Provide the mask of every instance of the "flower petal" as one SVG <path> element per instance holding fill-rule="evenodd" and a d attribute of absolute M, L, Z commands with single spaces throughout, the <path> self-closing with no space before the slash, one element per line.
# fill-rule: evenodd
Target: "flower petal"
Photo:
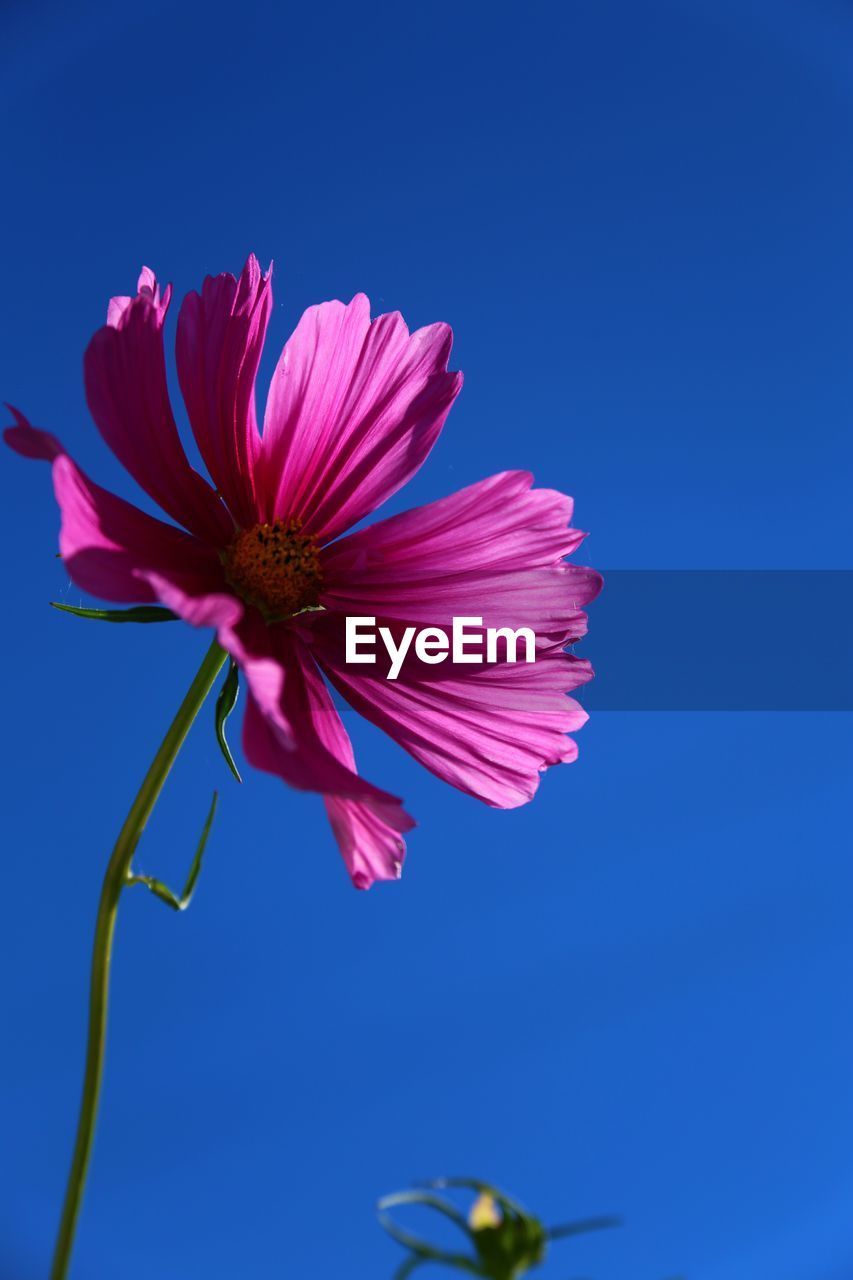
<path fill-rule="evenodd" d="M 406 844 L 400 833 L 410 830 L 415 824 L 403 810 L 391 814 L 391 822 L 384 817 L 376 807 L 360 801 L 326 795 L 324 803 L 336 841 L 355 888 L 362 890 L 370 888 L 375 881 L 400 879 L 406 852 Z"/>
<path fill-rule="evenodd" d="M 504 472 L 472 485 L 448 497 L 389 518 L 343 538 L 323 550 L 323 603 L 329 610 L 358 615 L 376 614 L 413 623 L 451 627 L 453 616 L 480 616 L 484 626 L 531 627 L 538 637 L 572 642 L 586 633 L 586 617 L 581 608 L 599 593 L 602 578 L 594 570 L 567 564 L 561 558 L 575 550 L 586 535 L 567 526 L 572 514 L 572 500 L 557 491 L 531 488 L 532 476 L 525 472 Z"/>
<path fill-rule="evenodd" d="M 301 518 L 305 531 L 323 540 L 332 539 L 380 505 L 414 474 L 429 454 L 462 383 L 462 375 L 446 371 L 453 336 L 448 325 L 436 324 L 410 334 L 400 314 L 382 315 L 371 323 L 368 298 L 358 294 L 349 305 L 334 301 L 307 309 L 285 347 L 274 374 L 265 416 L 262 452 L 266 518 Z"/>
<path fill-rule="evenodd" d="M 95 333 L 84 356 L 84 376 L 89 409 L 106 443 L 142 488 L 172 517 L 202 539 L 221 547 L 233 533 L 233 522 L 212 488 L 190 465 L 183 450 L 168 396 L 163 341 L 163 328 L 171 290 L 167 289 L 162 300 L 154 276 L 146 267 L 141 274 L 136 298 L 112 298 L 108 311 L 108 323 Z"/>
<path fill-rule="evenodd" d="M 21 413 L 12 409 L 17 425 L 4 433 L 7 443 L 22 455 L 52 462 L 54 489 L 61 512 L 60 550 L 70 577 L 84 590 L 103 599 L 126 603 L 162 602 L 172 608 L 172 601 L 165 596 L 166 589 L 180 592 L 184 597 L 198 599 L 225 589 L 223 572 L 216 552 L 198 539 L 147 514 L 91 481 L 76 465 L 56 438 L 31 426 Z M 239 602 L 229 597 L 240 610 Z"/>
<path fill-rule="evenodd" d="M 311 615 L 302 622 L 326 675 L 357 710 L 389 733 L 426 767 L 461 789 L 499 807 L 512 807 L 532 798 L 544 767 L 576 757 L 576 745 L 564 735 L 584 724 L 586 713 L 565 693 L 592 678 L 590 663 L 565 653 L 562 646 L 586 633 L 586 617 L 581 608 L 598 593 L 602 579 L 594 571 L 569 565 L 562 558 L 577 547 L 585 535 L 567 526 L 572 512 L 572 500 L 552 490 L 533 490 L 529 473 L 507 471 L 434 503 L 394 516 L 323 549 L 324 613 Z M 350 665 L 345 662 L 344 617 L 348 614 L 372 616 L 398 636 L 405 624 L 438 626 L 450 632 L 454 616 L 482 618 L 482 627 L 531 627 L 537 639 L 534 663 L 501 661 L 474 666 L 450 661 L 429 667 L 411 656 L 395 681 L 386 681 L 387 657 L 378 651 L 376 666 Z"/>
<path fill-rule="evenodd" d="M 224 583 L 190 584 L 182 577 L 174 574 L 167 576 L 156 571 L 148 571 L 145 576 L 155 592 L 158 600 L 190 625 L 200 628 L 210 627 L 216 629 L 221 644 L 223 636 L 230 636 L 244 615 L 244 606 L 241 600 L 224 588 Z"/>
<path fill-rule="evenodd" d="M 255 382 L 272 304 L 271 270 L 264 276 L 256 257 L 251 254 L 238 281 L 230 273 L 204 279 L 201 294 L 192 291 L 185 298 L 179 314 L 176 343 L 178 377 L 195 437 L 210 475 L 238 524 L 246 528 L 258 520 L 254 489 L 254 464 L 260 445 L 255 406 Z"/>
<path fill-rule="evenodd" d="M 589 662 L 565 653 L 560 642 L 539 646 L 535 661 L 461 666 L 447 660 L 439 666 L 404 665 L 396 681 L 385 680 L 383 664 L 353 668 L 345 663 L 342 616 L 328 613 L 311 617 L 312 650 L 329 680 L 356 710 L 387 733 L 421 763 L 445 781 L 495 807 L 512 808 L 531 800 L 538 786 L 540 774 L 550 765 L 575 759 L 578 747 L 566 733 L 579 729 L 588 717 L 580 705 L 564 695 L 593 677 Z"/>
<path fill-rule="evenodd" d="M 259 690 L 250 670 L 250 695 L 244 725 L 244 747 L 247 759 L 257 768 L 275 774 L 297 789 L 323 792 L 333 830 L 355 887 L 366 888 L 377 879 L 398 879 L 406 848 L 401 833 L 415 825 L 397 798 L 373 786 L 357 775 L 351 743 L 316 665 L 300 639 L 285 628 L 266 629 L 281 670 L 279 713 L 270 711 L 266 689 Z"/>

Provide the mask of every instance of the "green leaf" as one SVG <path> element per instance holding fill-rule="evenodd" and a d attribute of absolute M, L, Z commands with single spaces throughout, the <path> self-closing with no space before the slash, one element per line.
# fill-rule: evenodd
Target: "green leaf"
<path fill-rule="evenodd" d="M 473 1275 L 482 1275 L 483 1273 L 475 1261 L 467 1255 L 442 1249 L 431 1244 L 397 1225 L 387 1214 L 380 1212 L 377 1217 L 380 1224 L 392 1239 L 409 1250 L 419 1263 L 433 1262 L 449 1266 Z"/>
<path fill-rule="evenodd" d="M 214 791 L 211 804 L 186 881 L 183 892 L 179 897 L 164 883 L 153 877 L 129 871 L 125 882 L 129 885 L 140 884 L 147 888 L 150 892 L 176 912 L 181 912 L 189 908 L 200 873 L 204 854 L 218 804 L 218 793 Z"/>
<path fill-rule="evenodd" d="M 225 735 L 225 725 L 237 702 L 239 691 L 239 673 L 237 665 L 232 658 L 230 660 L 228 672 L 217 699 L 215 710 L 215 730 L 218 743 L 227 764 L 238 783 L 243 782 L 238 770 Z"/>
<path fill-rule="evenodd" d="M 156 606 L 137 606 L 122 610 L 105 610 L 72 606 L 52 601 L 50 606 L 56 609 L 80 617 L 118 623 L 151 623 L 178 620 L 177 615 L 168 609 Z"/>
<path fill-rule="evenodd" d="M 413 1189 L 387 1195 L 379 1201 L 378 1208 L 380 1212 L 386 1211 L 390 1208 L 401 1205 L 419 1205 L 431 1208 L 441 1213 L 457 1225 L 470 1239 L 472 1234 L 465 1216 L 452 1204 L 429 1190 Z"/>
<path fill-rule="evenodd" d="M 413 1255 L 403 1260 L 395 1272 L 393 1280 L 408 1280 L 408 1277 L 418 1268 L 426 1264 L 429 1260 Z"/>
<path fill-rule="evenodd" d="M 621 1219 L 615 1216 L 601 1216 L 571 1222 L 546 1229 L 546 1235 L 551 1240 L 568 1238 L 583 1234 L 616 1228 L 622 1225 Z"/>
<path fill-rule="evenodd" d="M 403 1280 L 418 1266 L 428 1263 L 438 1263 L 475 1275 L 483 1275 L 474 1258 L 458 1252 L 441 1249 L 400 1227 L 388 1215 L 387 1210 L 396 1206 L 416 1205 L 433 1209 L 446 1217 L 465 1234 L 469 1241 L 473 1241 L 474 1236 L 463 1214 L 453 1205 L 430 1190 L 415 1189 L 391 1194 L 380 1200 L 377 1207 L 379 1222 L 392 1238 L 411 1252 L 412 1256 L 403 1262 L 395 1276 L 395 1280 Z"/>

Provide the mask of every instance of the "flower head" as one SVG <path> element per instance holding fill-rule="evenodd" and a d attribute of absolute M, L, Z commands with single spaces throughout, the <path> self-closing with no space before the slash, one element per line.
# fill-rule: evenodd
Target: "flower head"
<path fill-rule="evenodd" d="M 90 481 L 55 437 L 32 426 L 18 411 L 4 438 L 19 454 L 50 461 L 61 517 L 60 548 L 68 573 L 80 588 L 108 601 L 163 604 L 193 626 L 213 628 L 244 674 L 249 688 L 243 745 L 248 762 L 298 788 L 320 792 L 353 882 L 359 888 L 399 875 L 405 849 L 403 833 L 414 825 L 399 799 L 362 779 L 327 683 L 438 776 L 491 805 L 511 808 L 532 798 L 545 767 L 574 759 L 577 747 L 569 736 L 587 717 L 566 693 L 592 677 L 590 664 L 564 651 L 586 631 L 583 607 L 601 588 L 597 573 L 564 562 L 585 536 L 570 526 L 572 500 L 555 491 L 535 489 L 527 472 L 503 472 L 435 502 L 347 534 L 403 485 L 426 460 L 463 381 L 448 369 L 452 331 L 440 323 L 410 333 L 398 313 L 371 319 L 367 297 L 309 307 L 285 347 L 274 371 L 261 432 L 255 412 L 255 382 L 272 304 L 272 279 L 251 256 L 239 278 L 220 274 L 186 297 L 177 316 L 176 358 L 181 393 L 210 482 L 190 465 L 181 442 L 167 390 L 163 330 L 171 295 L 145 267 L 135 297 L 114 297 L 84 356 L 88 405 L 104 440 L 137 483 L 175 523 L 159 520 Z M 536 634 L 536 661 L 529 665 L 496 660 L 481 666 L 407 664 L 393 683 L 378 670 L 346 662 L 343 631 L 347 614 L 373 616 L 394 635 L 407 626 L 447 626 L 457 613 L 481 616 L 484 627 L 529 626 Z"/>

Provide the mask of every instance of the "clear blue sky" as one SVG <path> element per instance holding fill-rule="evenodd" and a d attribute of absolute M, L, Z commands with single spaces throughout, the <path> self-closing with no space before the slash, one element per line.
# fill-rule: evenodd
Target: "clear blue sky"
<path fill-rule="evenodd" d="M 6 4 L 0 17 L 4 283 L 0 393 L 57 434 L 95 477 L 133 496 L 86 415 L 80 357 L 111 293 L 128 291 L 143 260 L 183 293 L 209 271 L 239 270 L 249 249 L 277 263 L 276 301 L 266 371 L 305 304 L 365 289 L 377 309 L 401 309 L 411 324 L 449 320 L 467 383 L 434 456 L 395 507 L 428 500 L 502 467 L 530 467 L 539 482 L 574 494 L 590 562 L 605 568 L 850 568 L 850 421 L 853 410 L 853 16 L 848 5 L 818 0 L 320 5 L 78 4 Z M 581 734 L 579 764 L 550 773 L 531 807 L 499 814 L 445 788 L 369 727 L 348 718 L 366 774 L 403 796 L 419 820 L 403 882 L 358 895 L 350 888 L 317 799 L 293 794 L 266 775 L 231 784 L 206 717 L 196 729 L 140 851 L 142 869 L 179 880 L 215 784 L 223 791 L 220 815 L 193 910 L 177 919 L 140 891 L 122 905 L 103 1117 L 77 1255 L 77 1280 L 233 1280 L 234 1276 L 388 1277 L 398 1255 L 372 1220 L 374 1197 L 422 1176 L 469 1171 L 502 1183 L 551 1220 L 614 1209 L 626 1216 L 623 1230 L 562 1248 L 548 1275 L 653 1280 L 682 1271 L 693 1280 L 841 1280 L 853 1274 L 853 1074 L 849 715 L 599 712 Z M 5 521 L 4 781 L 0 985 L 0 1275 L 22 1280 L 44 1277 L 78 1103 L 90 930 L 104 861 L 132 793 L 207 641 L 184 627 L 106 628 L 50 612 L 48 599 L 82 602 L 54 557 L 57 519 L 46 471 L 5 453 L 0 461 Z M 778 617 L 778 644 L 791 647 L 793 678 L 807 678 L 811 619 Z M 713 613 L 720 662 L 737 664 L 736 618 Z"/>

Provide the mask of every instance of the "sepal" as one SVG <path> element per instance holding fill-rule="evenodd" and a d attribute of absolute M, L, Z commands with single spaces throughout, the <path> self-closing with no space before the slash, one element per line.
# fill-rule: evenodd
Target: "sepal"
<path fill-rule="evenodd" d="M 83 618 L 118 623 L 151 623 L 178 620 L 178 616 L 169 609 L 158 606 L 136 606 L 121 610 L 105 610 L 83 607 L 77 607 L 52 601 L 49 604 L 55 609 Z"/>
<path fill-rule="evenodd" d="M 225 725 L 237 702 L 239 691 L 239 670 L 233 658 L 229 662 L 228 672 L 218 695 L 215 708 L 215 729 L 217 741 L 227 764 L 237 782 L 242 784 L 242 778 L 238 770 L 225 734 Z"/>

